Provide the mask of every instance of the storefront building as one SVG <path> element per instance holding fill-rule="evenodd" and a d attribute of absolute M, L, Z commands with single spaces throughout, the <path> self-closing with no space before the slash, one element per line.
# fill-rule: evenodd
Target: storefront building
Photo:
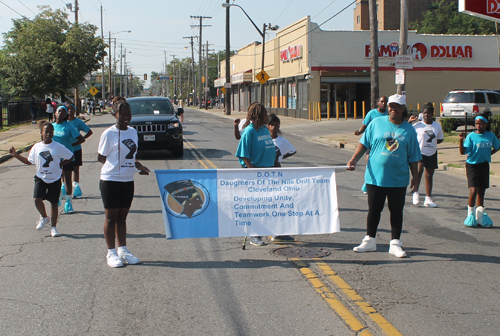
<path fill-rule="evenodd" d="M 330 116 L 353 117 L 355 110 L 358 117 L 362 116 L 364 105 L 366 110 L 370 110 L 370 33 L 366 31 L 322 31 L 308 16 L 276 32 L 276 37 L 266 42 L 264 68 L 270 78 L 264 85 L 264 104 L 270 113 L 299 118 L 310 118 L 310 106 L 320 106 L 322 117 Z M 430 101 L 439 106 L 448 92 L 454 89 L 500 89 L 500 63 L 496 36 L 458 35 L 425 35 L 408 32 L 408 53 L 413 57 L 413 69 L 406 71 L 406 86 L 407 104 L 415 113 L 418 106 Z M 255 75 L 261 71 L 262 53 L 261 43 L 255 42 L 242 48 L 231 59 L 232 109 L 245 112 L 251 102 L 260 101 L 260 84 Z M 399 31 L 380 31 L 378 35 L 379 41 L 379 81 L 380 95 L 388 96 L 396 92 L 395 75 L 395 58 Z M 219 78 L 215 83 L 216 87 L 224 86 L 225 78 Z M 226 69 L 224 60 L 220 69 Z"/>

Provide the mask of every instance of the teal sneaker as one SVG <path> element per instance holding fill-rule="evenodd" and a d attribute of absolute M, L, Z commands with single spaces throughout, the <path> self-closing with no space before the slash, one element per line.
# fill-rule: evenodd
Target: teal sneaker
<path fill-rule="evenodd" d="M 61 193 L 62 197 L 65 197 L 66 196 L 66 192 L 65 185 L 63 182 L 61 188 Z"/>
<path fill-rule="evenodd" d="M 74 187 L 73 198 L 77 199 L 82 198 L 82 193 L 81 189 L 79 185 L 78 185 Z"/>
<path fill-rule="evenodd" d="M 483 222 L 481 226 L 484 227 L 491 227 L 493 226 L 493 222 L 491 218 L 490 218 L 486 212 L 484 212 L 483 215 Z"/>
<path fill-rule="evenodd" d="M 475 218 L 473 213 L 472 213 L 467 216 L 467 217 L 464 221 L 464 225 L 470 227 L 477 227 L 478 225 L 476 218 Z"/>
<path fill-rule="evenodd" d="M 65 213 L 74 213 L 74 210 L 72 206 L 71 200 L 68 198 L 65 203 L 64 210 Z"/>

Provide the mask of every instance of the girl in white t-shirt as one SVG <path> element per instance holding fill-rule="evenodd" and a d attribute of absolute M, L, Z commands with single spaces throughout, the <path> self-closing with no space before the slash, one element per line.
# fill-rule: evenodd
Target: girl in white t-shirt
<path fill-rule="evenodd" d="M 73 157 L 73 153 L 64 146 L 52 140 L 54 133 L 54 128 L 51 123 L 46 122 L 41 125 L 41 135 L 42 141 L 34 145 L 30 151 L 28 158 L 21 156 L 12 146 L 9 151 L 12 156 L 27 165 L 36 164 L 36 170 L 34 192 L 34 202 L 37 209 L 40 214 L 40 218 L 36 224 L 36 229 L 40 230 L 47 224 L 52 222 L 51 233 L 52 238 L 60 235 L 56 227 L 58 216 L 58 207 L 59 195 L 61 191 L 61 184 L 62 166 L 72 161 Z M 48 200 L 51 204 L 51 217 L 47 216 L 46 209 L 43 200 Z"/>
<path fill-rule="evenodd" d="M 107 264 L 111 267 L 121 267 L 125 264 L 138 264 L 141 260 L 130 253 L 126 246 L 126 219 L 134 196 L 134 174 L 138 169 L 140 175 L 149 175 L 149 169 L 136 160 L 138 137 L 136 130 L 128 126 L 132 116 L 130 106 L 123 97 L 114 97 L 113 102 L 113 110 L 112 114 L 116 119 L 116 124 L 105 130 L 100 139 L 98 151 L 98 161 L 103 163 L 100 176 L 100 189 L 105 211 L 104 235 L 108 249 Z M 115 248 L 115 239 L 118 244 L 118 252 Z"/>
<path fill-rule="evenodd" d="M 443 141 L 444 137 L 441 125 L 433 120 L 434 112 L 434 108 L 432 103 L 426 103 L 422 114 L 422 120 L 414 124 L 413 125 L 417 134 L 417 138 L 422 156 L 422 160 L 418 163 L 418 176 L 413 195 L 413 204 L 418 205 L 420 201 L 418 191 L 421 179 L 425 168 L 425 179 L 426 195 L 424 203 L 424 206 L 432 208 L 437 207 L 431 198 L 434 171 L 438 168 L 437 145 Z"/>
<path fill-rule="evenodd" d="M 291 143 L 279 134 L 281 134 L 280 127 L 280 120 L 275 113 L 269 115 L 268 128 L 276 149 L 275 167 L 281 167 L 282 160 L 296 154 L 296 149 L 290 144 Z M 273 236 L 271 240 L 274 241 L 294 241 L 295 239 L 291 236 L 285 235 L 287 236 Z"/>

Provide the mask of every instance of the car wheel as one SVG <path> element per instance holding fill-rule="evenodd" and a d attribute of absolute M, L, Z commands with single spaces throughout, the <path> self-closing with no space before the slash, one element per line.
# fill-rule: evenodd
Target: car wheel
<path fill-rule="evenodd" d="M 184 152 L 183 148 L 183 144 L 180 145 L 174 148 L 173 153 L 174 157 L 183 157 Z"/>

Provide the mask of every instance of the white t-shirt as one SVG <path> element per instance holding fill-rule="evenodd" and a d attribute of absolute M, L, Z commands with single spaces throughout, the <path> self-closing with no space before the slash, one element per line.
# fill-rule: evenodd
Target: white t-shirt
<path fill-rule="evenodd" d="M 123 182 L 129 182 L 134 180 L 134 175 L 136 171 L 135 163 L 135 159 L 138 147 L 138 138 L 137 131 L 129 126 L 127 130 L 120 130 L 114 125 L 104 131 L 100 139 L 98 153 L 106 157 L 106 161 L 102 167 L 100 176 L 101 180 Z"/>
<path fill-rule="evenodd" d="M 49 103 L 47 104 L 46 105 L 46 113 L 53 113 L 54 111 L 54 110 L 53 106 Z"/>
<path fill-rule="evenodd" d="M 442 129 L 439 123 L 433 121 L 433 123 L 429 125 L 422 121 L 413 124 L 413 126 L 417 134 L 417 138 L 422 155 L 431 156 L 435 154 L 437 150 L 437 140 L 442 140 L 444 137 Z"/>
<path fill-rule="evenodd" d="M 60 161 L 70 159 L 73 155 L 73 153 L 60 143 L 53 141 L 49 145 L 42 142 L 36 143 L 29 152 L 28 161 L 36 166 L 37 171 L 36 176 L 43 180 L 46 183 L 52 183 L 60 179 L 62 174 L 62 169 L 60 166 Z"/>
<path fill-rule="evenodd" d="M 238 125 L 238 127 L 240 135 L 241 135 L 243 131 L 243 127 L 246 122 L 246 118 L 242 119 Z"/>
<path fill-rule="evenodd" d="M 278 137 L 274 139 L 273 140 L 273 141 L 275 145 L 278 149 L 279 151 L 278 162 L 282 162 L 283 158 L 284 155 L 288 154 L 292 154 L 296 152 L 296 149 L 291 145 L 289 141 L 282 137 L 278 135 Z"/>

